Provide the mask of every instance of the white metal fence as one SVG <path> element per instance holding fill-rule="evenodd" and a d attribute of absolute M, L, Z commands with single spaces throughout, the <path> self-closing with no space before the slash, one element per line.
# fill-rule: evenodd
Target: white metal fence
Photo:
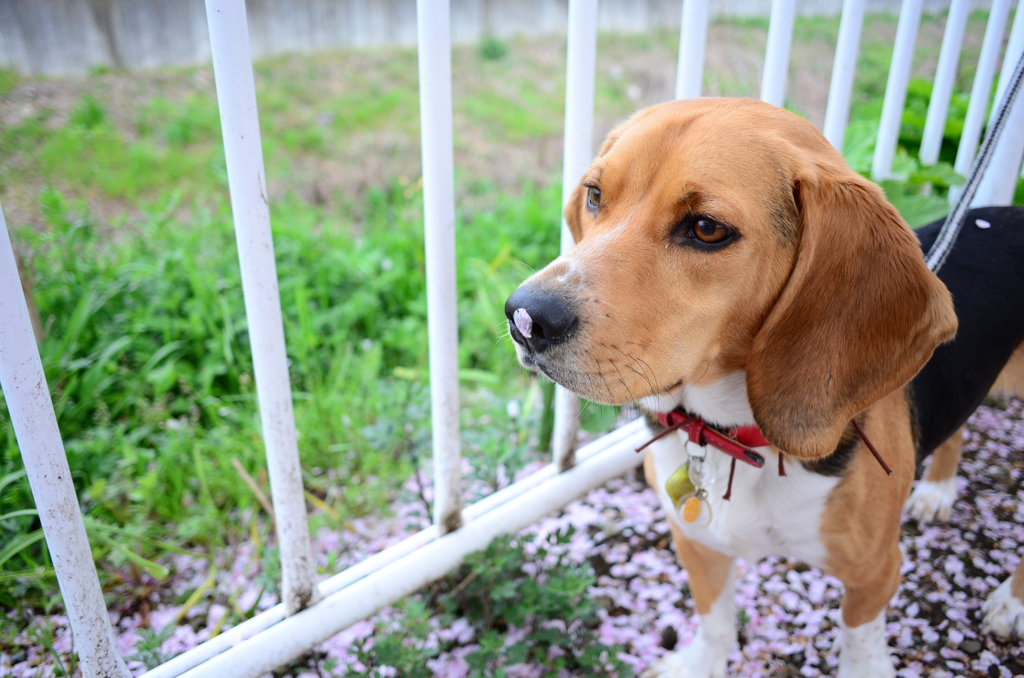
<path fill-rule="evenodd" d="M 244 0 L 207 0 L 207 13 L 245 301 L 282 564 L 283 602 L 145 674 L 148 678 L 199 677 L 256 677 L 297 657 L 348 626 L 446 574 L 468 553 L 484 548 L 495 536 L 520 530 L 591 489 L 633 468 L 640 461 L 633 450 L 644 434 L 637 420 L 576 451 L 578 404 L 574 396 L 560 388 L 556 401 L 554 463 L 465 509 L 461 504 L 457 357 L 450 25 L 449 0 L 417 0 L 435 490 L 434 525 L 318 584 L 309 543 L 271 233 Z M 0 214 L 0 379 L 65 604 L 85 677 L 122 677 L 130 675 L 116 649 L 6 229 Z M 598 0 L 570 0 L 563 179 L 563 200 L 591 160 Z M 923 0 L 903 0 L 872 170 L 876 180 L 891 174 Z M 966 173 L 976 152 L 1010 12 L 1011 0 L 993 0 L 956 165 Z M 840 148 L 849 113 L 865 0 L 845 0 L 823 132 L 834 146 Z M 936 163 L 971 0 L 952 0 L 919 158 L 924 165 Z M 1024 99 L 1020 97 L 974 204 L 1010 204 L 1024 153 Z M 676 97 L 700 96 L 710 0 L 685 0 L 682 15 Z M 761 98 L 778 106 L 783 103 L 796 0 L 773 0 Z M 1024 0 L 1019 1 L 997 85 L 997 102 L 1024 47 Z M 573 244 L 562 223 L 562 250 Z"/>
<path fill-rule="evenodd" d="M 6 0 L 0 3 L 0 67 L 13 68 L 25 74 L 49 75 L 86 74 L 96 66 L 137 69 L 208 62 L 211 56 L 204 0 Z M 417 44 L 416 0 L 261 0 L 248 3 L 251 47 L 257 58 L 288 52 Z M 563 35 L 567 28 L 565 0 L 453 0 L 451 35 L 455 44 L 472 44 L 487 36 L 540 38 Z M 600 29 L 636 34 L 679 27 L 678 0 L 601 0 L 597 19 Z M 772 0 L 711 0 L 711 16 L 768 17 Z M 798 0 L 797 13 L 803 16 L 838 16 L 844 0 Z M 869 12 L 897 13 L 901 0 L 866 0 Z M 949 0 L 924 0 L 926 13 L 943 12 Z M 975 8 L 987 8 L 991 0 L 974 0 Z"/>

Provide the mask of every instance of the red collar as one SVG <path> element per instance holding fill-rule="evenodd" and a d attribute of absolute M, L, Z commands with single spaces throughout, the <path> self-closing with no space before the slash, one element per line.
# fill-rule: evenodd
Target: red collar
<path fill-rule="evenodd" d="M 736 427 L 724 432 L 709 425 L 702 419 L 689 415 L 679 407 L 670 412 L 657 414 L 658 420 L 666 429 L 637 449 L 637 453 L 668 433 L 681 428 L 685 430 L 690 441 L 702 446 L 710 445 L 724 452 L 733 458 L 759 468 L 764 466 L 765 461 L 764 456 L 749 448 L 770 445 L 756 425 Z"/>
<path fill-rule="evenodd" d="M 680 406 L 670 412 L 657 414 L 658 420 L 666 429 L 653 437 L 635 450 L 639 452 L 662 437 L 675 430 L 684 427 L 690 440 L 702 446 L 711 445 L 734 458 L 759 468 L 764 467 L 764 457 L 750 448 L 770 445 L 756 425 L 731 428 L 727 434 L 709 425 L 702 419 L 688 415 Z M 857 419 L 853 418 L 850 422 L 871 453 L 887 475 L 892 475 L 892 471 L 869 439 Z M 785 475 L 780 451 L 779 476 Z"/>

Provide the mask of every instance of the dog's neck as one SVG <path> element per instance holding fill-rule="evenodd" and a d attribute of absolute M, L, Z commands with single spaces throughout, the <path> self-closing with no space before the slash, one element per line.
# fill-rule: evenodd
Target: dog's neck
<path fill-rule="evenodd" d="M 755 421 L 747 396 L 745 375 L 743 371 L 730 374 L 714 383 L 705 386 L 687 385 L 670 394 L 651 396 L 641 399 L 640 403 L 643 408 L 652 412 L 666 412 L 680 406 L 688 412 L 718 426 L 727 428 L 754 425 Z"/>

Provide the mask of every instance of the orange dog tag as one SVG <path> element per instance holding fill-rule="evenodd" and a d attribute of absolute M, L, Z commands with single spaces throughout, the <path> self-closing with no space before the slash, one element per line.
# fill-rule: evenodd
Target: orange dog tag
<path fill-rule="evenodd" d="M 685 503 L 683 509 L 683 517 L 686 522 L 691 523 L 695 522 L 699 517 L 701 506 L 700 500 L 695 496 L 691 496 Z"/>

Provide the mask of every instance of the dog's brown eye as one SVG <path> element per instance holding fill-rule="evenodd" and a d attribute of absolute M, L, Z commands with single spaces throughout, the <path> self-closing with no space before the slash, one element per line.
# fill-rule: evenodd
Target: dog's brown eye
<path fill-rule="evenodd" d="M 600 189 L 593 187 L 588 187 L 587 194 L 587 207 L 592 211 L 596 211 L 600 205 L 601 193 Z"/>
<path fill-rule="evenodd" d="M 731 230 L 724 225 L 708 219 L 699 219 L 694 224 L 692 228 L 693 236 L 700 241 L 705 243 L 712 244 L 719 243 L 727 239 L 731 234 Z"/>

